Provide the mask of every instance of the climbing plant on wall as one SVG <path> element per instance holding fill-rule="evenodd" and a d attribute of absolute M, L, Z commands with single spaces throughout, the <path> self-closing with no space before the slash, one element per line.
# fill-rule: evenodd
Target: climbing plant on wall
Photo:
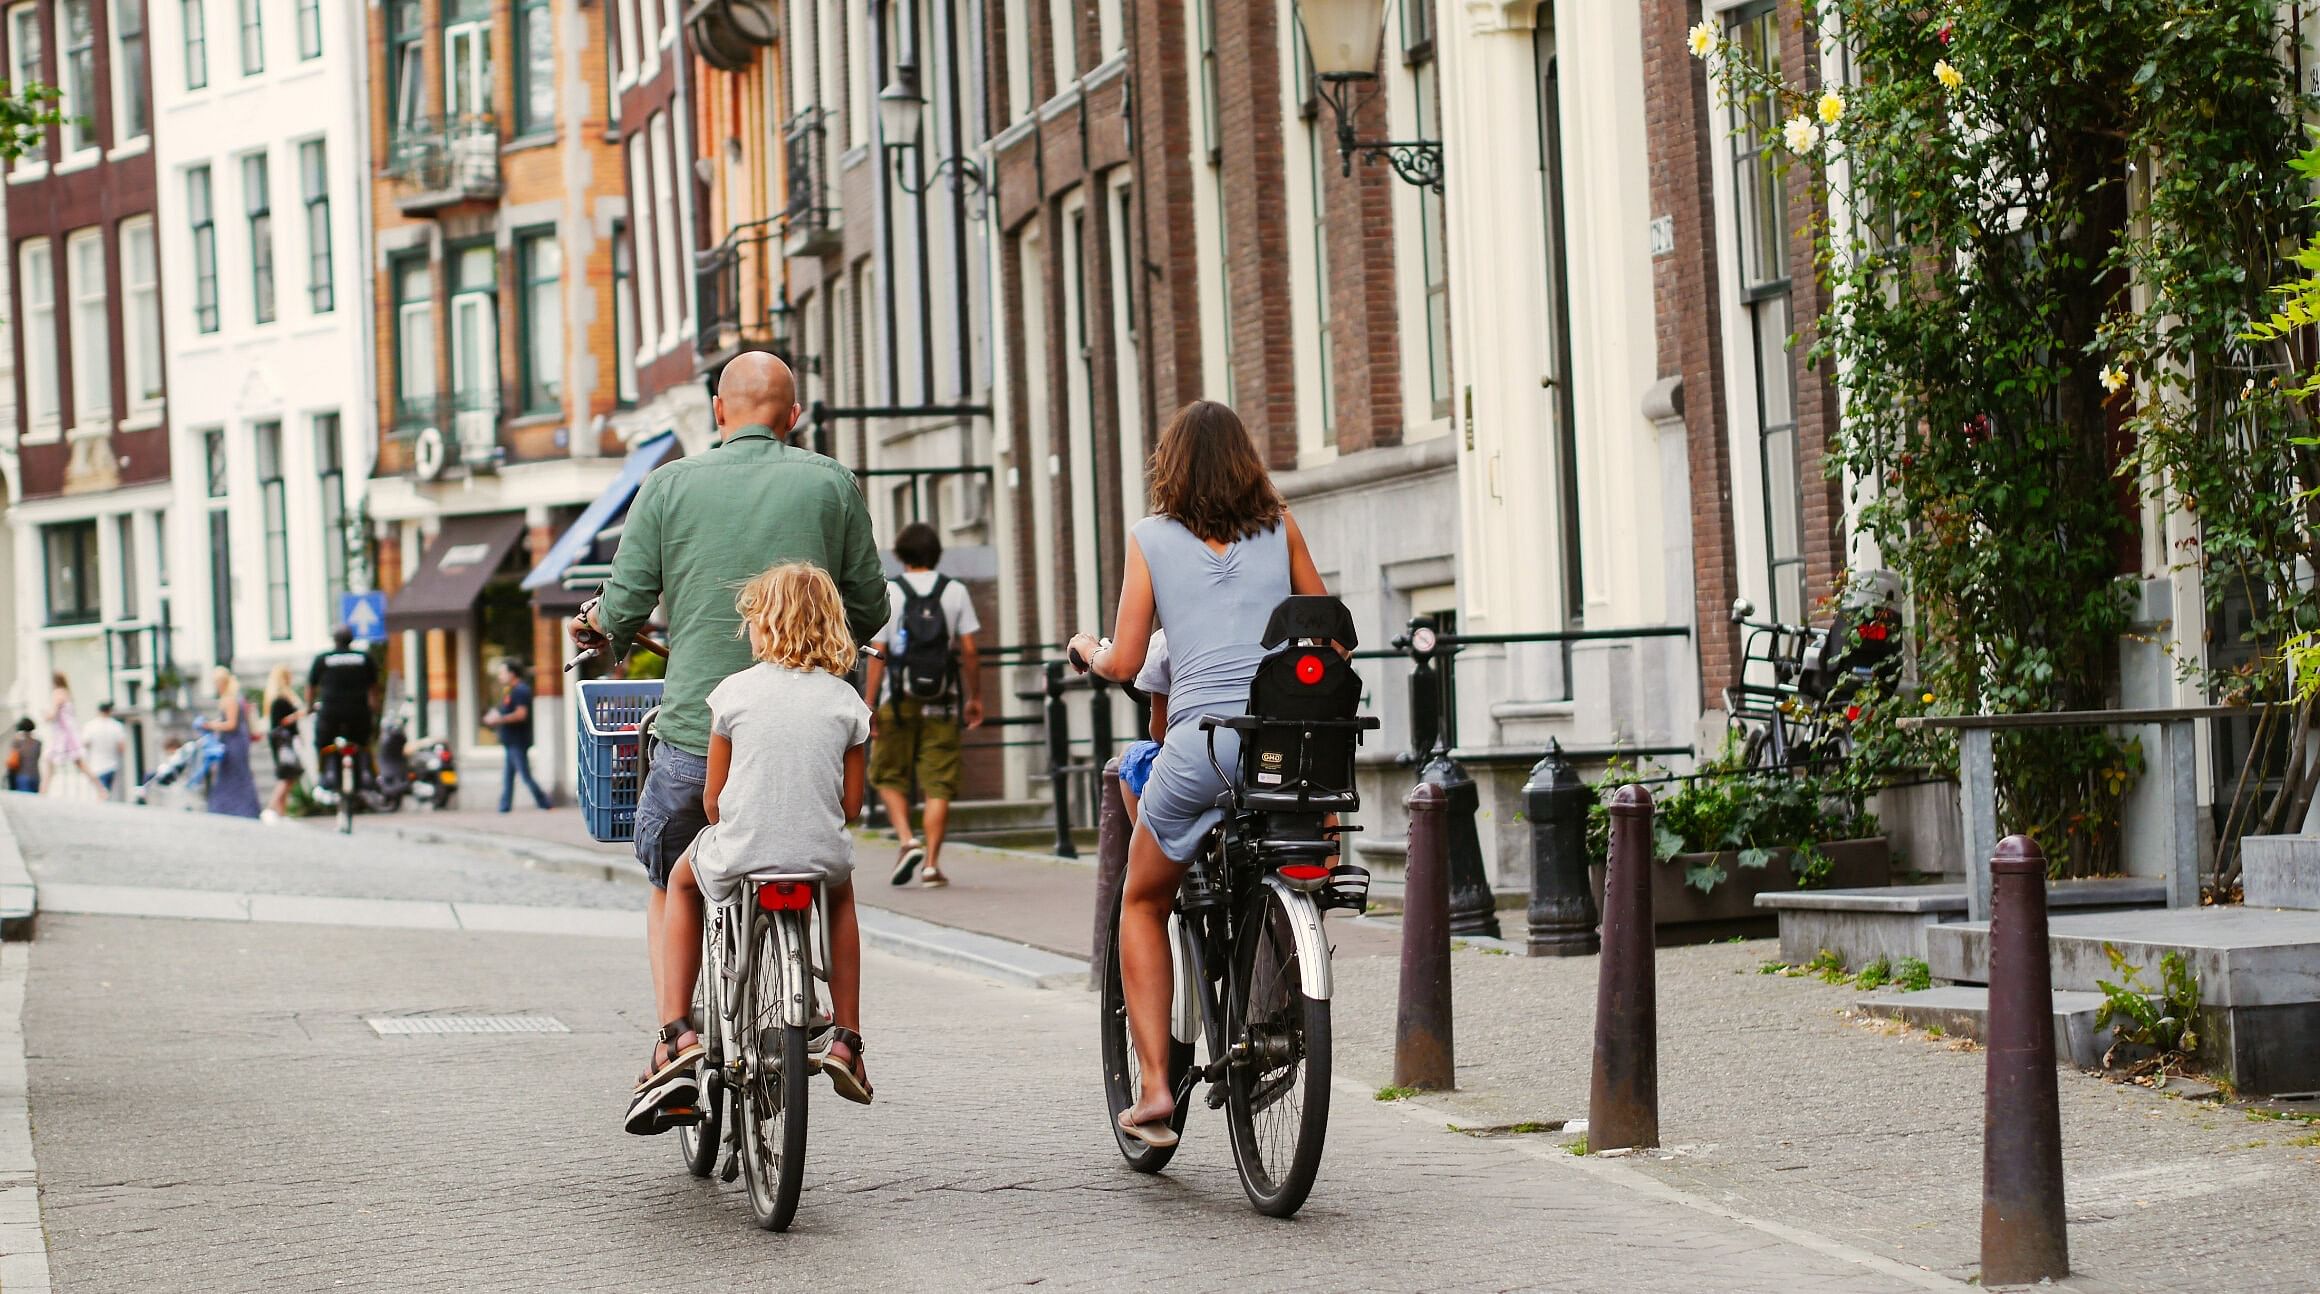
<path fill-rule="evenodd" d="M 1839 380 L 1845 411 L 1826 466 L 1849 481 L 1854 520 L 1909 586 L 1922 690 L 1909 701 L 1946 713 L 2097 709 L 2117 702 L 2120 638 L 2131 622 L 2130 574 L 2141 568 L 2145 501 L 2191 520 L 2196 540 L 2169 556 L 2208 572 L 2207 589 L 2279 564 L 2283 503 L 2246 482 L 2218 488 L 2216 475 L 2274 480 L 2294 399 L 2245 382 L 2265 362 L 2244 338 L 2279 277 L 2279 240 L 2298 227 L 2301 187 L 2290 168 L 2300 111 L 2285 15 L 2271 0 L 1971 0 L 1911 6 L 1879 0 L 1821 0 L 1801 33 L 1820 66 L 1776 71 L 1706 22 L 1689 39 L 1738 115 L 1776 123 L 1789 165 L 1802 168 L 1821 273 L 1832 288 L 1810 354 Z M 2117 870 L 2117 810 L 2139 752 L 2098 729 L 2004 733 L 1998 748 L 2002 824 L 2034 835 L 2067 874 Z M 2196 641 L 2179 664 L 2203 674 L 2206 662 Z"/>

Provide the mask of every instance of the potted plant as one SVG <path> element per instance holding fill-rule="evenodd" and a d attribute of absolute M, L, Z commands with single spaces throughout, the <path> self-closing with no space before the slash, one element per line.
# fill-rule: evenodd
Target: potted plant
<path fill-rule="evenodd" d="M 1889 884 L 1891 876 L 1890 848 L 1854 779 L 1812 771 L 1762 772 L 1742 769 L 1736 749 L 1730 745 L 1689 777 L 1655 780 L 1653 907 L 1655 926 L 1683 928 L 1704 937 L 1771 921 L 1753 905 L 1758 893 L 1791 888 L 1857 888 Z M 1590 860 L 1599 891 L 1608 847 L 1608 816 L 1602 802 L 1612 788 L 1642 780 L 1636 770 L 1616 764 L 1597 782 L 1598 802 L 1590 812 Z"/>

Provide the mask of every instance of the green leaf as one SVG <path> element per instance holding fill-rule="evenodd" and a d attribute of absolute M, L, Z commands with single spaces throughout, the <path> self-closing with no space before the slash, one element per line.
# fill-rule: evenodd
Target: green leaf
<path fill-rule="evenodd" d="M 1722 866 L 1712 861 L 1686 868 L 1685 877 L 1686 883 L 1704 894 L 1711 892 L 1728 877 Z"/>
<path fill-rule="evenodd" d="M 1759 847 L 1750 847 L 1739 851 L 1736 862 L 1742 867 L 1753 870 L 1763 870 L 1773 858 L 1773 851 Z"/>

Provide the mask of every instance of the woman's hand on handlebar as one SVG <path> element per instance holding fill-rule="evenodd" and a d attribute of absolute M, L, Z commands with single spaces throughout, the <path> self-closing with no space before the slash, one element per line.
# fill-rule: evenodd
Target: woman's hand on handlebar
<path fill-rule="evenodd" d="M 1078 633 L 1069 640 L 1066 648 L 1067 660 L 1075 672 L 1084 676 L 1093 672 L 1095 657 L 1107 644 L 1092 634 Z"/>

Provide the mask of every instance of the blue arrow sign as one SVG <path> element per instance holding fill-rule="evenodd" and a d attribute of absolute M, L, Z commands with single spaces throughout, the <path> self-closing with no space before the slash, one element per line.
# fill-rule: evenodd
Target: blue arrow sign
<path fill-rule="evenodd" d="M 377 591 L 359 594 L 351 593 L 342 595 L 340 619 L 351 631 L 358 644 L 365 645 L 382 640 L 385 632 L 385 593 Z"/>

